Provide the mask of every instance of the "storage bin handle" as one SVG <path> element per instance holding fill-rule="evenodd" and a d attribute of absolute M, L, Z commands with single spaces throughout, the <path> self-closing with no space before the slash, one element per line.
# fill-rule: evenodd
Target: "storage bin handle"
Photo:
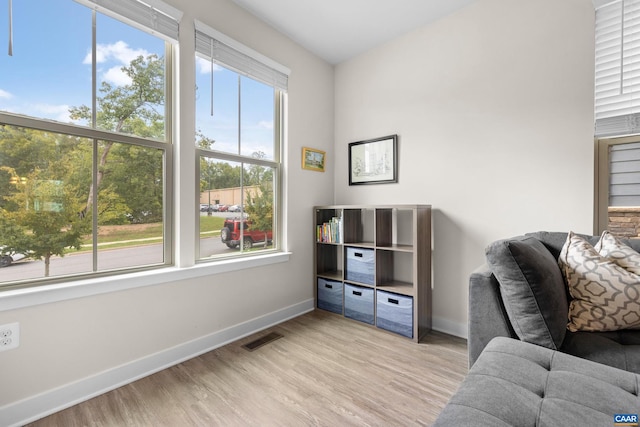
<path fill-rule="evenodd" d="M 354 255 L 356 257 L 363 257 L 363 253 L 355 252 Z"/>
<path fill-rule="evenodd" d="M 352 291 L 353 295 L 360 296 L 362 296 L 362 292 L 360 291 L 356 291 L 354 290 Z"/>
<path fill-rule="evenodd" d="M 388 298 L 388 302 L 391 303 L 395 304 L 399 304 L 399 300 L 397 299 L 392 298 Z"/>
<path fill-rule="evenodd" d="M 325 287 L 331 289 L 333 288 L 333 285 L 331 284 L 325 283 Z"/>

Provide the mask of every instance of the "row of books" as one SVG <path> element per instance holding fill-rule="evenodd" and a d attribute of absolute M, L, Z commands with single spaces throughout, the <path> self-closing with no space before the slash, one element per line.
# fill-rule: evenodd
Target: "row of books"
<path fill-rule="evenodd" d="M 342 243 L 343 237 L 343 233 L 342 218 L 338 217 L 334 217 L 329 221 L 317 226 L 317 235 L 316 237 L 318 242 L 331 243 Z"/>

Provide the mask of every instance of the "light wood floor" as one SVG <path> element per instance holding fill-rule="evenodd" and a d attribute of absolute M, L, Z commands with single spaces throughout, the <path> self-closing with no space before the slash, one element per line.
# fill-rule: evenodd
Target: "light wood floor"
<path fill-rule="evenodd" d="M 419 344 L 387 332 L 323 311 L 317 310 L 205 354 L 35 422 L 28 426 L 177 426 L 428 426 L 432 423 L 467 373 L 466 340 L 434 332 Z M 272 331 L 280 333 L 283 337 L 250 352 L 241 346 Z"/>

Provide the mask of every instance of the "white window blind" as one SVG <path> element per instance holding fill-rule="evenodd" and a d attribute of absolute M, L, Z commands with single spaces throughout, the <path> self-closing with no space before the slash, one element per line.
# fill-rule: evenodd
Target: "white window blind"
<path fill-rule="evenodd" d="M 609 206 L 640 206 L 640 143 L 623 143 L 619 144 L 612 144 L 609 148 Z"/>
<path fill-rule="evenodd" d="M 123 21 L 137 28 L 162 38 L 167 41 L 177 43 L 179 34 L 179 23 L 182 17 L 182 12 L 160 0 L 75 0 L 76 2 L 94 9 L 99 12 Z"/>
<path fill-rule="evenodd" d="M 600 7 L 596 10 L 595 95 L 595 136 L 608 136 L 640 133 L 640 0 L 617 0 Z"/>
<path fill-rule="evenodd" d="M 195 24 L 196 32 L 196 53 L 201 57 L 229 68 L 241 74 L 282 90 L 286 92 L 288 85 L 288 77 L 290 70 L 267 57 L 219 32 L 196 20 Z"/>

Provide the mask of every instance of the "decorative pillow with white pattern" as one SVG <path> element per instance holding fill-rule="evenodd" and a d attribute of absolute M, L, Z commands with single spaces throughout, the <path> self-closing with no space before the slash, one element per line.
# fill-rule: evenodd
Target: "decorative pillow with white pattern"
<path fill-rule="evenodd" d="M 640 329 L 640 276 L 617 264 L 628 257 L 618 253 L 620 246 L 611 247 L 611 236 L 604 236 L 604 241 L 598 244 L 603 253 L 617 254 L 611 259 L 603 256 L 583 238 L 570 232 L 561 253 L 558 261 L 572 298 L 569 305 L 569 321 L 567 328 L 571 331 L 612 331 L 624 329 Z M 636 261 L 627 263 L 632 264 Z"/>
<path fill-rule="evenodd" d="M 640 253 L 639 253 L 627 245 L 622 242 L 615 236 L 608 231 L 604 231 L 600 239 L 594 248 L 600 255 L 613 261 L 618 265 L 635 274 L 640 275 Z"/>

